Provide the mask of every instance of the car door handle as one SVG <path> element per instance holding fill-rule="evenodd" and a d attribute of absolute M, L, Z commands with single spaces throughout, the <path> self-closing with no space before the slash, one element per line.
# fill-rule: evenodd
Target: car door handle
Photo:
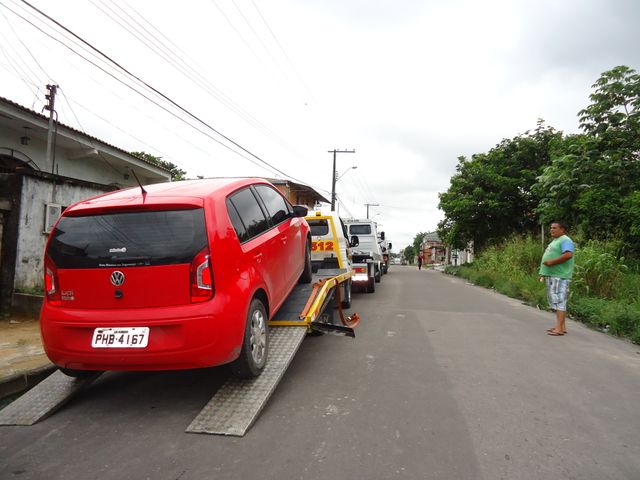
<path fill-rule="evenodd" d="M 253 258 L 256 263 L 261 263 L 263 256 L 263 254 L 261 253 L 257 253 Z"/>

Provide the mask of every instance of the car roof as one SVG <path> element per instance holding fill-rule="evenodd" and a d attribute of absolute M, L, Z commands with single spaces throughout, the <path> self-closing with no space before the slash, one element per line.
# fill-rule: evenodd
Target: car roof
<path fill-rule="evenodd" d="M 202 199 L 209 197 L 224 197 L 236 190 L 249 185 L 262 183 L 269 184 L 266 180 L 259 178 L 214 178 L 182 181 L 154 184 L 144 186 L 145 194 L 140 187 L 133 187 L 108 193 L 81 201 L 67 209 L 69 213 L 73 211 L 98 209 L 123 206 L 130 207 L 145 204 L 163 204 L 165 199 L 172 199 L 171 203 L 182 200 L 186 203 L 191 203 L 189 199 L 199 200 L 194 203 L 200 203 Z"/>

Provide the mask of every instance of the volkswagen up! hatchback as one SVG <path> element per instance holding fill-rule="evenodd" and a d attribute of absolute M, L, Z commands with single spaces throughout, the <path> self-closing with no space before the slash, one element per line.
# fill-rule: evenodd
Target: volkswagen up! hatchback
<path fill-rule="evenodd" d="M 267 181 L 259 179 L 209 179 L 153 185 L 114 192 L 80 202 L 66 209 L 50 235 L 45 252 L 45 298 L 41 312 L 41 331 L 46 354 L 67 375 L 80 376 L 103 370 L 167 370 L 206 367 L 230 363 L 238 377 L 258 376 L 266 363 L 268 351 L 268 319 L 279 308 L 298 281 L 311 282 L 310 237 L 305 207 L 293 206 Z"/>

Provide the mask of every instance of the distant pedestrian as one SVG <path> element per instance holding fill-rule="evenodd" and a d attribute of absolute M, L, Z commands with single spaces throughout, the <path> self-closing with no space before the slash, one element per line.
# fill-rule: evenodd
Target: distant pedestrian
<path fill-rule="evenodd" d="M 418 264 L 418 268 L 420 271 L 422 266 L 423 260 L 423 258 L 422 254 L 419 254 L 417 260 Z"/>
<path fill-rule="evenodd" d="M 574 268 L 575 261 L 574 257 L 575 247 L 570 237 L 566 235 L 566 226 L 560 221 L 551 223 L 550 230 L 552 240 L 546 249 L 543 255 L 539 272 L 541 280 L 546 282 L 547 294 L 549 305 L 556 314 L 556 325 L 547 330 L 547 334 L 553 336 L 561 336 L 567 333 L 565 324 L 569 288 Z"/>

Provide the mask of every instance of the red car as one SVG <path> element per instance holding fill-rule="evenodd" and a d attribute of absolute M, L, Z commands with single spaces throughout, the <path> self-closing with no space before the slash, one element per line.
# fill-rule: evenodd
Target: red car
<path fill-rule="evenodd" d="M 45 350 L 52 362 L 68 375 L 83 376 L 93 371 L 116 370 L 167 370 L 206 367 L 230 363 L 236 375 L 246 377 L 258 376 L 265 366 L 268 350 L 268 319 L 282 304 L 297 282 L 311 282 L 310 236 L 305 207 L 293 206 L 267 181 L 259 179 L 211 179 L 160 184 L 114 192 L 80 202 L 66 209 L 49 237 L 45 254 L 45 295 L 40 322 Z"/>

